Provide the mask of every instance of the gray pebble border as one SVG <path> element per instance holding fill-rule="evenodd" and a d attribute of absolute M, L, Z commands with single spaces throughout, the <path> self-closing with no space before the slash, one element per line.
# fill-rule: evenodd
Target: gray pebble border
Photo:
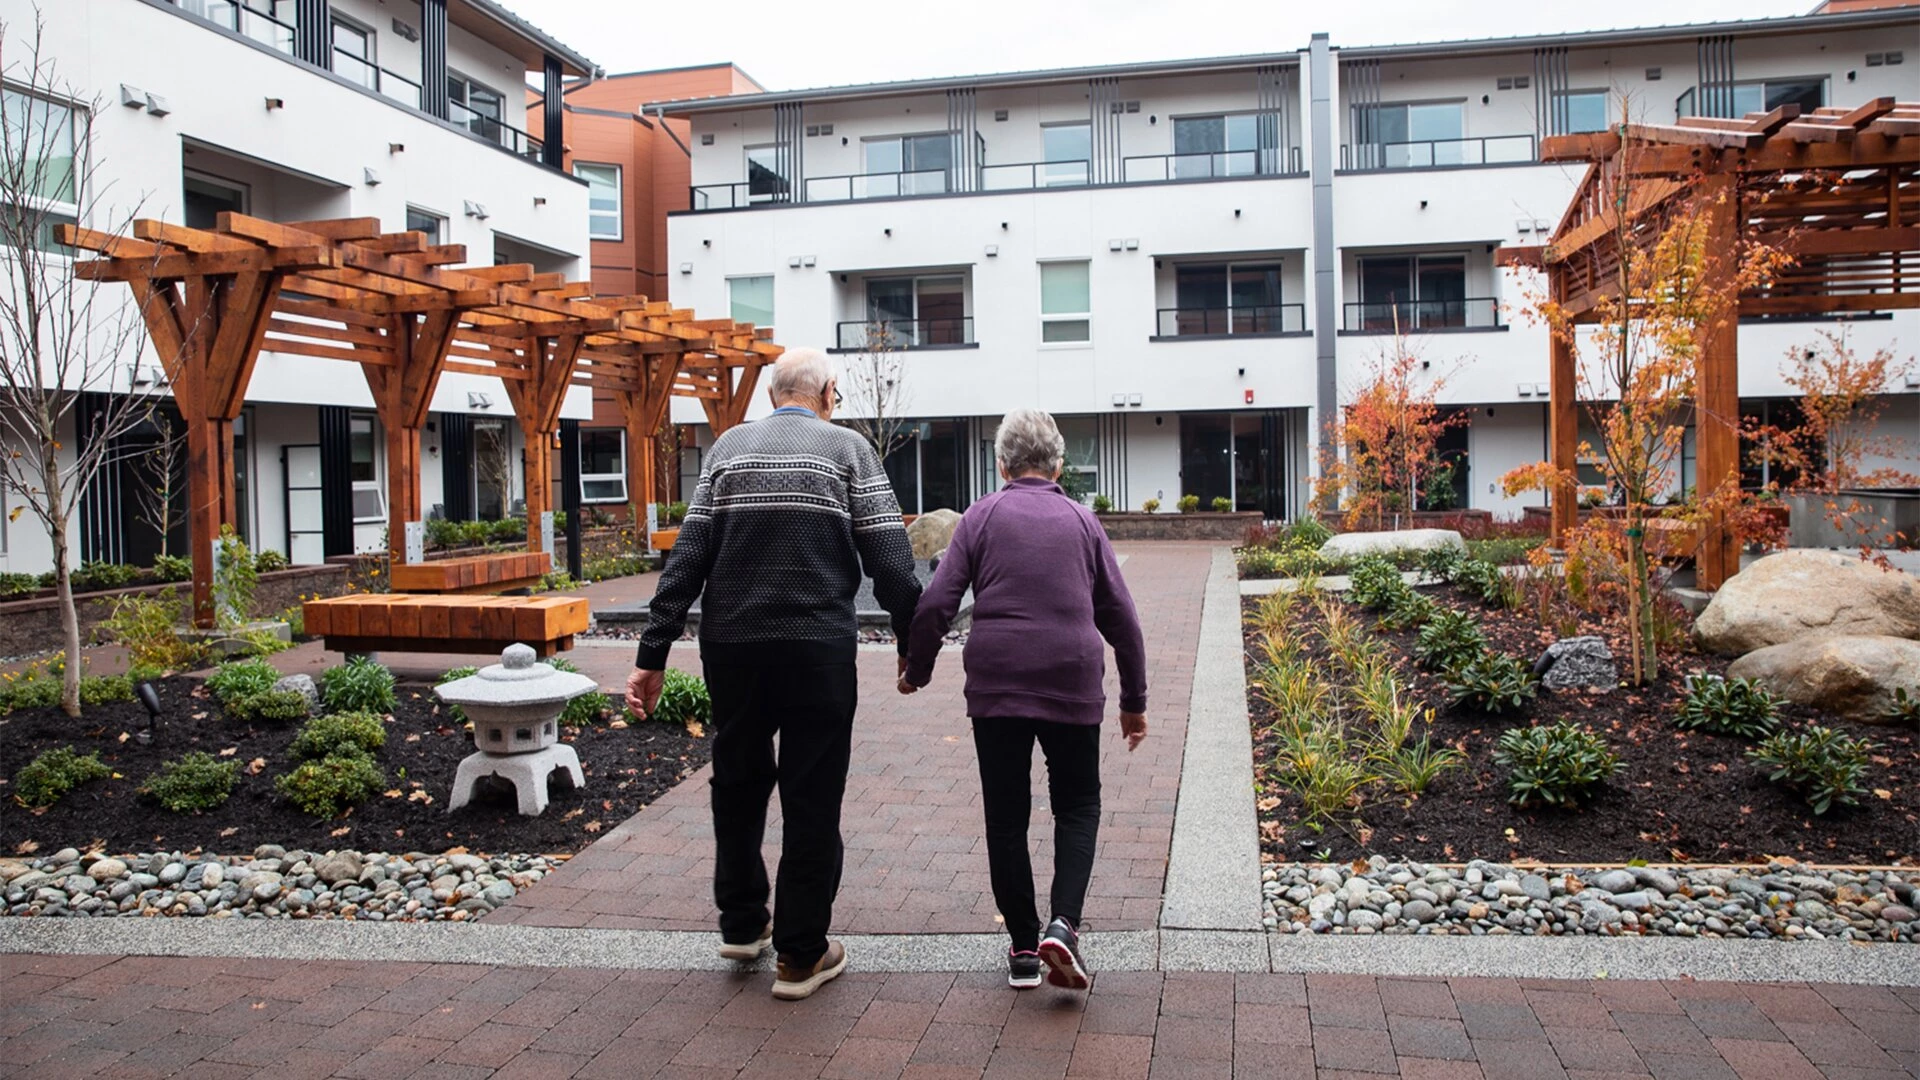
<path fill-rule="evenodd" d="M 1442 935 L 1618 935 L 1920 943 L 1915 880 L 1920 876 L 1879 869 L 1813 869 L 1779 863 L 1749 869 L 1632 867 L 1600 870 L 1528 869 L 1476 861 L 1456 869 L 1374 857 L 1358 873 L 1352 866 L 1286 864 L 1263 868 L 1264 926 L 1279 933 Z"/>
<path fill-rule="evenodd" d="M 332 852 L 321 854 L 262 844 L 249 859 L 162 852 L 116 858 L 66 848 L 44 859 L 0 859 L 0 888 L 7 916 L 60 917 L 173 916 L 262 919 L 354 919 L 368 921 L 464 921 L 478 917 L 505 903 L 558 867 L 560 860 L 548 856 Z"/>

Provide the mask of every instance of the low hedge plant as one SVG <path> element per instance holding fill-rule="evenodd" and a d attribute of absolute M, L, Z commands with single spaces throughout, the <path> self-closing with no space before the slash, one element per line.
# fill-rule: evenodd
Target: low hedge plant
<path fill-rule="evenodd" d="M 1618 758 L 1600 735 L 1564 721 L 1556 724 L 1513 729 L 1503 734 L 1493 756 L 1495 761 L 1510 768 L 1510 802 L 1521 807 L 1541 803 L 1571 809 L 1590 795 L 1592 789 L 1615 774 L 1621 766 Z"/>

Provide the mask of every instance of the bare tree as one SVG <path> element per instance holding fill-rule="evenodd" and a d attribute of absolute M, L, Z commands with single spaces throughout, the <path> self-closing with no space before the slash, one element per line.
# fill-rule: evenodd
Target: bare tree
<path fill-rule="evenodd" d="M 178 523 L 178 498 L 185 482 L 184 459 L 186 436 L 184 426 L 175 426 L 164 412 L 155 411 L 152 421 L 162 434 L 160 441 L 138 454 L 134 461 L 136 480 L 133 503 L 136 519 L 154 529 L 159 538 L 159 553 L 163 556 L 170 555 L 170 538 L 172 530 Z"/>
<path fill-rule="evenodd" d="M 871 321 L 866 325 L 863 347 L 842 366 L 841 382 L 849 413 L 840 421 L 866 438 L 882 461 L 907 441 L 911 400 L 905 376 L 905 363 L 894 328 L 886 321 Z"/>
<path fill-rule="evenodd" d="M 140 312 L 119 285 L 80 280 L 69 253 L 56 242 L 58 226 L 79 224 L 109 237 L 124 236 L 137 207 L 118 211 L 106 201 L 104 187 L 93 180 L 99 162 L 91 155 L 89 117 L 96 104 L 79 97 L 58 72 L 54 58 L 43 51 L 44 24 L 37 10 L 32 30 L 0 21 L 0 71 L 7 83 L 0 97 L 0 303 L 0 474 L 13 520 L 30 513 L 49 536 L 66 656 L 61 706 L 69 716 L 79 716 L 80 634 L 70 579 L 72 526 L 83 492 L 111 462 L 114 442 L 151 417 L 154 399 L 131 391 L 130 372 L 140 360 L 146 337 Z"/>

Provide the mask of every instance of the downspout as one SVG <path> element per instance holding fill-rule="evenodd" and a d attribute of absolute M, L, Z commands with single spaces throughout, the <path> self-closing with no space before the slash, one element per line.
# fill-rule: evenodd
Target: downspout
<path fill-rule="evenodd" d="M 681 142 L 666 121 L 664 115 L 664 106 L 655 105 L 654 115 L 659 127 L 668 134 L 671 139 L 683 152 L 690 160 L 692 151 L 686 144 Z"/>

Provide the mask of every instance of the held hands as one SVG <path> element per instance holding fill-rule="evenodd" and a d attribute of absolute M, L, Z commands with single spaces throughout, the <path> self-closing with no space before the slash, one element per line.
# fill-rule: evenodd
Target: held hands
<path fill-rule="evenodd" d="M 906 671 L 908 662 L 906 656 L 900 656 L 898 660 L 897 677 L 897 691 L 903 695 L 912 695 L 919 688 L 907 680 Z"/>
<path fill-rule="evenodd" d="M 1126 741 L 1130 753 L 1145 739 L 1147 732 L 1147 721 L 1144 713 L 1132 713 L 1121 711 L 1120 716 L 1121 733 Z"/>
<path fill-rule="evenodd" d="M 638 719 L 648 719 L 663 692 L 664 674 L 661 670 L 645 670 L 636 668 L 629 676 L 625 698 L 626 703 Z"/>

